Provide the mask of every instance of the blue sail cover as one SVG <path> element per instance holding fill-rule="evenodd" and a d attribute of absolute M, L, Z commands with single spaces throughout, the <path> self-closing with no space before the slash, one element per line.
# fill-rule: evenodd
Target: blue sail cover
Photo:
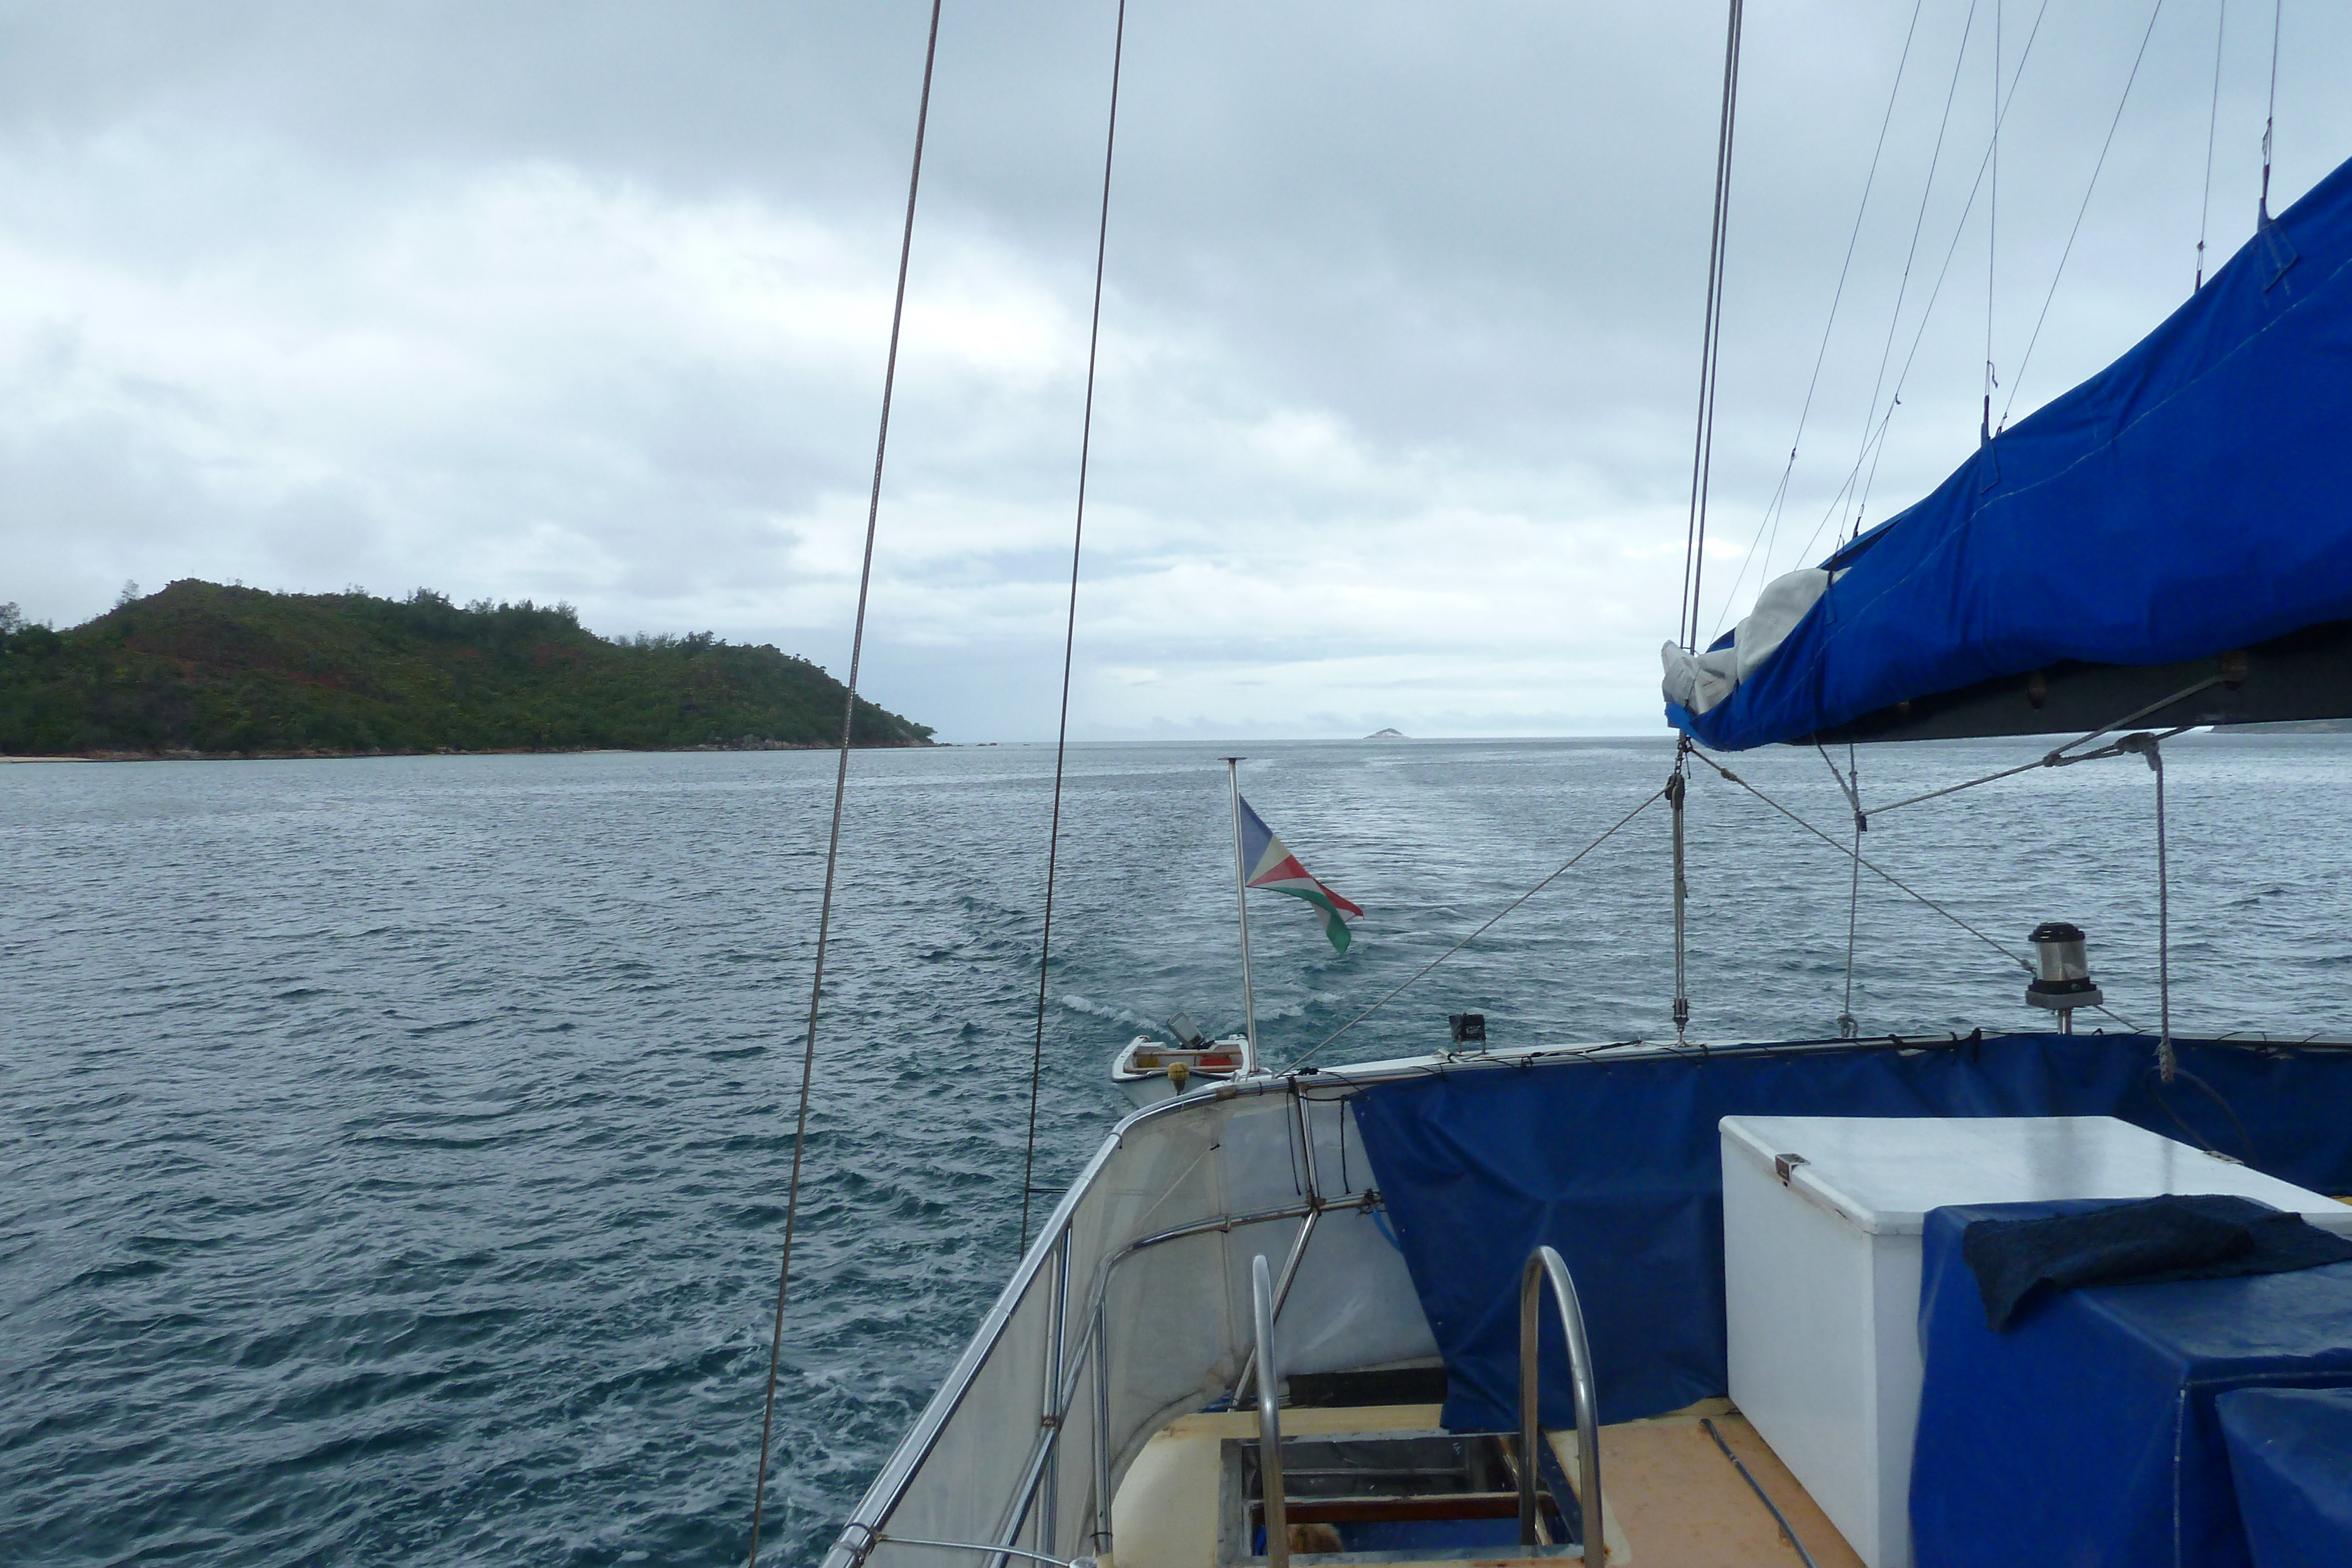
<path fill-rule="evenodd" d="M 1728 696 L 1703 714 L 1670 701 L 1667 720 L 1702 744 L 1730 750 L 1795 739 L 1914 699 L 2068 661 L 2137 666 L 2202 658 L 2352 615 L 2352 162 L 2347 162 L 2254 237 L 2199 292 L 2124 357 L 1984 446 L 1927 497 L 1852 542 L 1822 565 L 1842 573 L 1780 646 Z"/>

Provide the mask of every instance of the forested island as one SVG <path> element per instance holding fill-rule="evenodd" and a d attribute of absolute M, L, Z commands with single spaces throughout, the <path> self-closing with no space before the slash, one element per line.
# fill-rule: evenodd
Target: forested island
<path fill-rule="evenodd" d="M 814 664 L 766 645 L 730 644 L 708 633 L 606 640 L 582 627 L 572 607 L 482 601 L 460 605 L 427 589 L 396 601 L 365 593 L 289 594 L 184 579 L 65 632 L 23 622 L 12 606 L 0 606 L 0 756 L 326 756 L 455 751 L 799 747 L 838 744 L 845 688 Z M 852 735 L 859 746 L 927 746 L 933 730 L 860 699 Z"/>

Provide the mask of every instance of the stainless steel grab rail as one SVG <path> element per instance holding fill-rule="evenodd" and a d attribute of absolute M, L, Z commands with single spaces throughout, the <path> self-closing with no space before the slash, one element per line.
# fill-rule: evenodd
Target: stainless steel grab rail
<path fill-rule="evenodd" d="M 1579 1440 L 1579 1494 L 1585 1562 L 1597 1564 L 1605 1562 L 1596 1402 L 1590 1350 L 1577 1291 L 1559 1253 L 1549 1246 L 1538 1246 L 1523 1269 L 1520 1293 L 1519 1378 L 1520 1448 L 1518 1472 L 1520 1543 L 1538 1544 L 1537 1485 L 1542 1443 L 1538 1405 L 1538 1328 L 1540 1284 L 1548 1280 L 1562 1322 L 1570 1357 Z"/>
<path fill-rule="evenodd" d="M 1288 1568 L 1288 1542 L 1278 1406 L 1279 1373 L 1273 1354 L 1273 1287 L 1266 1256 L 1256 1254 L 1252 1266 L 1253 1301 L 1256 1358 L 1259 1370 L 1257 1385 L 1262 1504 L 1268 1568 Z"/>

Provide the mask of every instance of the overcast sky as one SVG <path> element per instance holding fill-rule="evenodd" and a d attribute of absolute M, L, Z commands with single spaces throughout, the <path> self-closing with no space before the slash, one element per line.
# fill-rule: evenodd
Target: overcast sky
<path fill-rule="evenodd" d="M 919 0 L 719 3 L 0 3 L 0 597 L 62 627 L 107 609 L 126 579 L 572 601 L 599 632 L 715 631 L 845 667 L 928 5 Z M 1072 723 L 1081 737 L 1635 733 L 1658 729 L 1656 652 L 1677 612 L 1722 44 L 1719 4 L 1131 0 Z M 2019 417 L 2127 347 L 2190 292 L 2213 99 L 2217 0 L 2116 0 L 1919 1 L 1765 0 L 1748 9 L 1706 622 L 1850 526 L 1870 409 L 1903 400 L 1863 469 L 1872 522 L 1919 497 L 1974 447 L 1985 346 L 1994 47 L 2017 84 L 2002 132 L 1990 309 L 2000 409 Z M 958 741 L 1051 737 L 1078 449 L 1087 316 L 1115 0 L 947 0 L 877 559 L 865 690 Z M 2352 152 L 2352 6 L 2286 0 L 2278 76 L 2274 209 Z M 2252 229 L 2273 7 L 2242 0 L 2227 13 L 2208 229 L 2216 264 Z M 2145 57 L 2054 297 L 2051 283 L 2145 35 Z M 1841 298 L 1838 282 L 1891 92 L 1894 109 Z"/>

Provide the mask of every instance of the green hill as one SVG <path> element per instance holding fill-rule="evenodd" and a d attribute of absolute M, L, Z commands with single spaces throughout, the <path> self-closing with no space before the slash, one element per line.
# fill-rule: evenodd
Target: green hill
<path fill-rule="evenodd" d="M 731 645 L 709 634 L 608 641 L 583 629 L 570 606 L 457 604 L 426 589 L 398 601 L 362 593 L 287 595 L 187 579 L 61 633 L 36 624 L 0 627 L 0 754 L 188 753 L 255 756 L 596 747 L 641 748 L 837 745 L 845 688 L 815 664 L 767 645 Z M 860 700 L 853 737 L 861 747 L 928 745 L 932 730 Z"/>

